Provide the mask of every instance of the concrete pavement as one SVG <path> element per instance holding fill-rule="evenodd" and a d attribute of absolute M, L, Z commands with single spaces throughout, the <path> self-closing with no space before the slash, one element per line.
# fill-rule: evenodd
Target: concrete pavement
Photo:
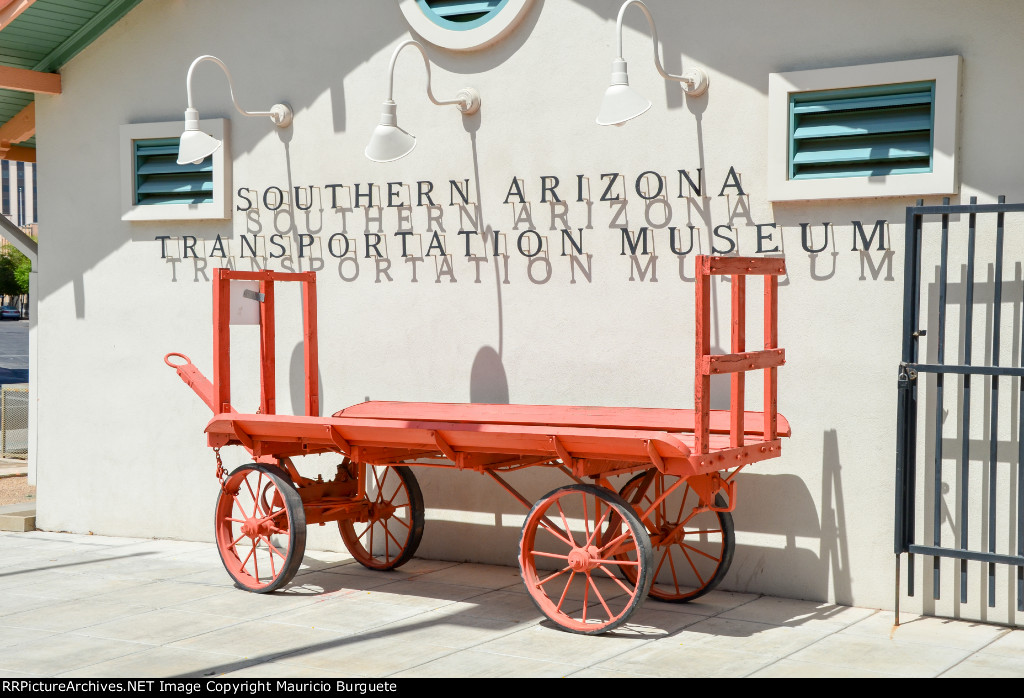
<path fill-rule="evenodd" d="M 233 588 L 213 544 L 38 532 L 0 534 L 0 678 L 35 676 L 100 677 L 609 677 L 974 676 L 1024 676 L 1024 630 L 904 614 L 902 626 L 894 630 L 892 612 L 716 591 L 694 603 L 678 605 L 647 601 L 626 626 L 601 636 L 577 636 L 556 629 L 537 612 L 521 584 L 517 568 L 416 559 L 394 572 L 367 571 L 344 554 L 309 551 L 298 576 L 284 591 L 270 595 L 252 594 Z"/>

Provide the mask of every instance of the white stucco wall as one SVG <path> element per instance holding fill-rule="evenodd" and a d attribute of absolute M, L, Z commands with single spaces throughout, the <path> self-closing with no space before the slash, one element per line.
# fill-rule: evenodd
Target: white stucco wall
<path fill-rule="evenodd" d="M 240 255 L 239 236 L 257 227 L 296 241 L 299 234 L 315 234 L 319 257 L 321 403 L 325 414 L 365 399 L 691 407 L 693 334 L 692 257 L 680 269 L 658 209 L 653 234 L 657 282 L 632 271 L 609 203 L 593 202 L 591 228 L 584 229 L 585 251 L 592 254 L 592 281 L 560 255 L 559 226 L 541 201 L 541 176 L 557 176 L 573 229 L 588 225 L 587 205 L 575 201 L 576 175 L 587 175 L 593 199 L 600 197 L 600 174 L 620 171 L 630 184 L 649 169 L 667 176 L 672 219 L 667 225 L 699 227 L 699 250 L 708 254 L 716 225 L 734 225 L 739 253 L 756 254 L 755 223 L 769 223 L 789 269 L 779 297 L 781 343 L 789 363 L 779 373 L 779 407 L 794 427 L 781 459 L 754 465 L 739 478 L 737 556 L 722 588 L 891 608 L 896 369 L 901 354 L 903 211 L 914 197 L 771 204 L 765 196 L 768 73 L 946 55 L 962 55 L 960 201 L 1024 198 L 1023 144 L 1018 133 L 1024 6 L 1014 2 L 651 2 L 670 73 L 692 62 L 707 69 L 712 85 L 704 98 L 686 100 L 650 64 L 650 39 L 640 14 L 626 16 L 625 51 L 632 85 L 655 103 L 647 114 L 622 128 L 596 127 L 594 118 L 607 85 L 618 1 L 543 0 L 508 39 L 484 51 L 458 54 L 430 47 L 435 92 L 441 99 L 471 85 L 481 91 L 484 108 L 462 119 L 455 109 L 427 103 L 422 60 L 403 53 L 395 79 L 400 124 L 420 138 L 409 157 L 386 165 L 369 162 L 362 154 L 384 99 L 386 68 L 395 45 L 410 35 L 393 2 L 145 2 L 62 69 L 64 94 L 38 98 L 40 235 L 37 480 L 39 526 L 52 530 L 212 540 L 213 456 L 205 446 L 206 408 L 160 360 L 167 351 L 183 351 L 211 376 L 210 271 L 221 259 L 161 259 L 158 235 L 197 236 L 209 253 L 218 234 Z M 296 110 L 292 128 L 279 132 L 265 119 L 247 119 L 232 112 L 224 79 L 212 65 L 196 73 L 196 104 L 204 118 L 230 118 L 234 188 L 319 187 L 317 206 L 297 215 L 235 212 L 232 222 L 130 223 L 120 221 L 119 125 L 182 119 L 186 68 L 196 55 L 212 53 L 232 68 L 238 97 L 247 109 L 285 100 Z M 459 207 L 443 207 L 452 276 L 438 276 L 434 258 L 416 266 L 401 259 L 394 209 L 382 212 L 392 281 L 365 256 L 366 209 L 331 209 L 328 185 L 431 181 L 447 205 L 449 179 L 467 180 L 480 207 L 481 226 L 507 235 L 505 261 L 475 264 L 463 255 Z M 418 469 L 429 513 L 420 556 L 514 564 L 523 509 L 491 482 L 477 474 Z M 513 176 L 523 181 L 535 225 L 552 246 L 550 281 L 535 284 L 516 248 L 515 210 L 504 202 Z M 279 295 L 279 406 L 300 408 L 298 294 Z M 242 410 L 255 410 L 258 383 L 253 351 L 238 353 L 233 401 Z M 886 253 L 852 251 L 853 221 L 889 221 Z M 510 476 L 535 498 L 564 482 L 539 468 Z M 340 265 L 325 249 L 330 234 L 345 232 L 357 245 L 359 276 L 352 261 Z M 956 613 L 1020 622 L 1011 602 L 984 609 L 977 595 Z M 829 249 L 818 256 L 802 250 L 800 223 L 811 223 L 820 245 L 823 221 L 833 224 Z M 678 169 L 705 173 L 704 197 L 680 198 Z M 311 531 L 310 547 L 337 548 L 342 544 L 333 527 Z M 645 225 L 643 203 L 633 192 L 626 211 L 630 230 Z M 718 195 L 734 167 L 746 196 Z M 413 228 L 429 244 L 424 208 L 413 208 Z M 728 328 L 716 324 L 713 341 L 727 350 Z M 231 464 L 244 462 L 242 452 L 227 455 Z M 544 277 L 543 263 L 534 262 L 535 279 Z"/>

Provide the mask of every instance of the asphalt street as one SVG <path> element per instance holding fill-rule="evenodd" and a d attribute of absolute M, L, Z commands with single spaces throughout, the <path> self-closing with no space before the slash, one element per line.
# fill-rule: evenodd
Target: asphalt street
<path fill-rule="evenodd" d="M 0 321 L 0 385 L 7 384 L 28 382 L 29 359 L 28 354 L 28 336 L 29 320 L 8 320 Z"/>

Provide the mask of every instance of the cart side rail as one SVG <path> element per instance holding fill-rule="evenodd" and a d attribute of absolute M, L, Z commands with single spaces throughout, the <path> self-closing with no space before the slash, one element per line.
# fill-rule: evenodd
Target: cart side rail
<path fill-rule="evenodd" d="M 215 414 L 232 411 L 230 403 L 230 369 L 231 281 L 258 281 L 260 290 L 254 299 L 260 303 L 259 321 L 260 331 L 260 414 L 276 414 L 276 390 L 275 379 L 276 367 L 274 282 L 294 281 L 302 283 L 304 364 L 305 370 L 305 411 L 307 416 L 320 416 L 318 373 L 316 280 L 315 272 L 280 272 L 268 270 L 249 272 L 218 268 L 213 283 L 213 351 L 214 363 L 211 407 Z"/>
<path fill-rule="evenodd" d="M 709 453 L 711 418 L 710 403 L 711 399 L 710 380 L 712 375 L 731 374 L 730 407 L 730 446 L 736 448 L 744 445 L 745 426 L 744 397 L 746 371 L 764 370 L 763 441 L 773 441 L 779 437 L 777 406 L 777 368 L 785 363 L 784 350 L 778 347 L 778 277 L 786 273 L 784 258 L 717 257 L 700 255 L 696 257 L 695 368 L 695 439 L 694 456 Z M 711 305 L 711 276 L 728 275 L 731 281 L 731 354 L 712 354 L 710 349 Z M 764 348 L 758 351 L 746 351 L 746 279 L 748 275 L 764 276 Z"/>

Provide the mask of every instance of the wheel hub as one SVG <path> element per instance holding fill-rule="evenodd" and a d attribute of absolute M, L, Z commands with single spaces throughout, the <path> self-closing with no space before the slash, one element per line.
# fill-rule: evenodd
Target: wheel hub
<path fill-rule="evenodd" d="M 397 510 L 397 509 L 394 505 L 385 503 L 374 503 L 370 505 L 369 518 L 370 521 L 377 521 L 391 518 Z"/>
<path fill-rule="evenodd" d="M 242 533 L 251 539 L 269 536 L 272 531 L 272 526 L 270 521 L 257 519 L 251 516 L 242 524 L 241 529 Z"/>
<path fill-rule="evenodd" d="M 584 572 L 596 568 L 598 565 L 600 558 L 599 550 L 594 546 L 589 546 L 585 548 L 576 548 L 571 551 L 568 556 L 568 561 L 570 568 L 576 572 Z"/>

